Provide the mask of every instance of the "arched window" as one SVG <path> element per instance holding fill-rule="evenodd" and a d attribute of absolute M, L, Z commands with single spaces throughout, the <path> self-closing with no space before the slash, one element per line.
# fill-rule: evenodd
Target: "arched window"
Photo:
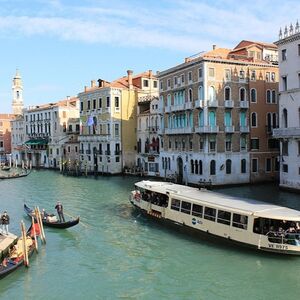
<path fill-rule="evenodd" d="M 195 174 L 198 174 L 198 162 L 199 161 L 195 160 Z"/>
<path fill-rule="evenodd" d="M 215 126 L 216 124 L 216 113 L 214 111 L 210 111 L 209 114 L 209 125 L 211 126 Z"/>
<path fill-rule="evenodd" d="M 277 113 L 273 113 L 272 116 L 272 124 L 273 128 L 277 128 Z"/>
<path fill-rule="evenodd" d="M 215 160 L 211 160 L 210 165 L 210 175 L 215 175 L 216 173 L 216 164 Z"/>
<path fill-rule="evenodd" d="M 271 113 L 267 113 L 267 131 L 270 132 L 271 132 L 272 126 L 272 114 Z"/>
<path fill-rule="evenodd" d="M 202 160 L 199 160 L 199 170 L 198 174 L 201 175 L 203 174 L 203 169 Z"/>
<path fill-rule="evenodd" d="M 198 89 L 198 98 L 199 100 L 203 100 L 204 96 L 203 90 L 203 86 L 201 84 Z"/>
<path fill-rule="evenodd" d="M 267 103 L 271 103 L 271 92 L 272 91 L 268 90 L 266 92 L 266 101 Z"/>
<path fill-rule="evenodd" d="M 225 87 L 224 94 L 224 98 L 225 96 L 224 100 L 231 100 L 231 92 L 230 87 Z"/>
<path fill-rule="evenodd" d="M 191 173 L 194 174 L 194 160 L 191 160 Z"/>
<path fill-rule="evenodd" d="M 231 170 L 232 162 L 230 159 L 227 159 L 226 162 L 226 174 L 231 174 Z"/>
<path fill-rule="evenodd" d="M 286 128 L 288 127 L 288 114 L 287 109 L 284 108 L 283 111 L 283 120 L 282 118 L 283 123 L 283 127 Z"/>
<path fill-rule="evenodd" d="M 257 113 L 255 112 L 254 111 L 251 115 L 251 126 L 253 127 L 257 127 Z"/>
<path fill-rule="evenodd" d="M 276 103 L 277 102 L 276 99 L 276 91 L 274 90 L 272 90 L 272 103 Z"/>
<path fill-rule="evenodd" d="M 246 99 L 246 92 L 245 88 L 241 88 L 240 91 L 240 101 L 245 101 Z"/>
<path fill-rule="evenodd" d="M 241 173 L 246 173 L 246 159 L 242 159 L 241 162 Z"/>
<path fill-rule="evenodd" d="M 167 96 L 167 106 L 171 106 L 171 96 L 169 93 Z"/>
<path fill-rule="evenodd" d="M 210 86 L 209 89 L 209 99 L 210 101 L 214 101 L 216 98 L 215 88 L 212 86 Z"/>
<path fill-rule="evenodd" d="M 191 102 L 193 101 L 193 93 L 192 89 L 189 89 L 188 96 L 188 101 Z"/>
<path fill-rule="evenodd" d="M 251 102 L 257 102 L 256 91 L 256 89 L 252 88 L 250 94 L 251 98 Z"/>
<path fill-rule="evenodd" d="M 203 127 L 204 125 L 204 112 L 205 111 L 201 110 L 199 112 L 199 127 Z"/>

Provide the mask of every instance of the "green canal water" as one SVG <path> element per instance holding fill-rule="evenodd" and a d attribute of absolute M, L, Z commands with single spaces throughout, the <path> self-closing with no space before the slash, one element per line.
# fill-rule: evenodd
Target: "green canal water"
<path fill-rule="evenodd" d="M 0 181 L 0 210 L 7 210 L 11 218 L 10 231 L 19 234 L 20 219 L 25 219 L 28 227 L 29 223 L 23 211 L 23 203 L 54 211 L 54 206 L 57 200 L 63 201 L 65 213 L 75 216 L 80 215 L 82 223 L 73 228 L 65 230 L 46 229 L 47 244 L 39 248 L 39 253 L 31 258 L 29 269 L 22 268 L 0 281 L 0 299 L 176 299 L 292 299 L 299 298 L 300 290 L 300 257 L 289 257 L 260 253 L 256 251 L 204 241 L 159 225 L 142 216 L 132 208 L 128 200 L 129 193 L 138 177 L 99 177 L 98 179 L 65 177 L 53 171 L 34 171 L 25 178 Z M 280 192 L 276 187 L 267 184 L 255 187 L 240 187 L 223 189 L 218 191 L 234 195 L 259 199 L 282 204 L 300 210 L 300 195 Z"/>

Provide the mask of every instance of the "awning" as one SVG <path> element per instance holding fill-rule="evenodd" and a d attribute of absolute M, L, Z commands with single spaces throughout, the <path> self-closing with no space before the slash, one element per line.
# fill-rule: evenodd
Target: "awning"
<path fill-rule="evenodd" d="M 26 141 L 25 144 L 28 145 L 44 145 L 48 144 L 48 140 L 46 139 L 33 139 Z"/>

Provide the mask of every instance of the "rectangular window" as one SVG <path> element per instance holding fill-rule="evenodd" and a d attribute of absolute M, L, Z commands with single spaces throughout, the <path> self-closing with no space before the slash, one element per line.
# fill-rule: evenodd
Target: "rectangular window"
<path fill-rule="evenodd" d="M 184 83 L 185 81 L 185 75 L 183 73 L 181 76 L 181 82 Z"/>
<path fill-rule="evenodd" d="M 247 228 L 248 220 L 248 216 L 237 214 L 234 213 L 233 215 L 233 219 L 232 226 L 235 227 L 239 228 L 244 229 L 246 230 Z"/>
<path fill-rule="evenodd" d="M 90 103 L 91 104 L 89 99 L 87 105 L 88 103 L 87 108 L 89 111 L 91 107 Z"/>
<path fill-rule="evenodd" d="M 283 172 L 288 173 L 288 164 L 283 164 L 282 166 Z"/>
<path fill-rule="evenodd" d="M 180 200 L 176 199 L 172 199 L 171 204 L 171 209 L 174 210 L 179 211 L 180 209 Z"/>
<path fill-rule="evenodd" d="M 202 68 L 199 68 L 198 71 L 198 75 L 199 79 L 202 78 L 203 75 Z"/>
<path fill-rule="evenodd" d="M 98 102 L 99 108 L 102 108 L 102 98 L 99 98 Z"/>
<path fill-rule="evenodd" d="M 208 73 L 209 77 L 215 77 L 215 69 L 213 68 L 209 68 L 209 72 Z"/>
<path fill-rule="evenodd" d="M 209 152 L 215 152 L 216 150 L 216 138 L 215 136 L 211 136 L 209 142 Z"/>
<path fill-rule="evenodd" d="M 96 99 L 93 99 L 93 109 L 96 109 Z"/>
<path fill-rule="evenodd" d="M 242 135 L 240 139 L 240 147 L 241 151 L 245 151 L 246 149 L 246 136 Z"/>
<path fill-rule="evenodd" d="M 175 75 L 174 80 L 174 85 L 177 85 L 177 77 Z"/>
<path fill-rule="evenodd" d="M 106 107 L 109 108 L 110 106 L 110 97 L 108 97 L 110 96 L 106 97 Z"/>
<path fill-rule="evenodd" d="M 115 124 L 115 137 L 118 137 L 119 135 L 119 124 Z"/>
<path fill-rule="evenodd" d="M 240 72 L 239 79 L 243 79 L 241 80 L 245 79 L 245 73 L 242 69 Z"/>
<path fill-rule="evenodd" d="M 83 102 L 81 100 L 80 105 L 80 112 L 84 111 L 83 110 Z M 27 116 L 25 117 L 27 118 Z M 27 119 L 25 120 L 27 121 Z"/>
<path fill-rule="evenodd" d="M 204 140 L 205 139 L 201 138 L 199 140 L 199 151 L 202 152 L 204 151 Z"/>
<path fill-rule="evenodd" d="M 154 82 L 153 80 L 153 88 L 157 88 L 158 84 L 159 83 L 155 80 Z"/>
<path fill-rule="evenodd" d="M 288 156 L 289 155 L 288 151 L 289 153 L 288 149 L 289 151 L 288 147 L 289 149 L 288 145 L 288 141 L 283 141 L 282 144 L 282 155 L 284 156 Z"/>
<path fill-rule="evenodd" d="M 171 86 L 171 80 L 169 78 L 167 81 L 167 87 L 170 88 Z"/>
<path fill-rule="evenodd" d="M 257 138 L 252 138 L 250 141 L 250 150 L 259 150 L 259 139 Z"/>
<path fill-rule="evenodd" d="M 188 80 L 191 81 L 192 81 L 192 72 L 188 72 Z"/>
<path fill-rule="evenodd" d="M 143 85 L 144 87 L 148 87 L 149 85 L 149 81 L 145 79 L 143 81 Z"/>
<path fill-rule="evenodd" d="M 266 158 L 266 172 L 271 172 L 271 162 L 272 162 L 271 158 Z"/>
<path fill-rule="evenodd" d="M 225 69 L 225 79 L 226 81 L 230 81 L 231 79 L 231 74 L 230 69 Z"/>
<path fill-rule="evenodd" d="M 254 173 L 257 173 L 258 171 L 258 160 L 259 159 L 255 158 L 253 159 L 252 160 L 252 167 L 251 171 Z"/>
<path fill-rule="evenodd" d="M 216 217 L 216 209 L 208 207 L 205 207 L 204 218 L 208 220 L 215 221 Z"/>
<path fill-rule="evenodd" d="M 191 204 L 190 202 L 182 201 L 181 206 L 181 212 L 182 212 L 186 214 L 190 214 L 191 212 Z"/>
<path fill-rule="evenodd" d="M 251 78 L 250 76 L 251 81 L 255 81 L 256 79 L 256 72 L 257 71 L 253 70 L 251 72 Z"/>
<path fill-rule="evenodd" d="M 231 213 L 226 211 L 218 210 L 218 213 L 217 222 L 222 224 L 229 225 L 230 225 L 231 217 Z"/>
<path fill-rule="evenodd" d="M 163 81 L 160 81 L 160 88 L 162 91 L 163 87 Z"/>
<path fill-rule="evenodd" d="M 116 96 L 115 99 L 115 109 L 118 110 L 119 110 L 120 106 L 119 108 L 120 102 L 119 101 L 119 97 Z"/>
<path fill-rule="evenodd" d="M 287 51 L 288 50 L 284 49 L 281 51 L 282 57 L 282 61 L 285 61 L 287 58 Z"/>
<path fill-rule="evenodd" d="M 283 91 L 286 91 L 287 89 L 287 76 L 282 76 L 282 87 Z"/>
<path fill-rule="evenodd" d="M 195 204 L 193 204 L 192 213 L 193 216 L 201 217 L 202 218 L 203 211 L 203 207 L 199 205 Z"/>
<path fill-rule="evenodd" d="M 225 146 L 225 150 L 227 151 L 231 151 L 232 149 L 232 143 L 231 136 L 226 136 Z"/>

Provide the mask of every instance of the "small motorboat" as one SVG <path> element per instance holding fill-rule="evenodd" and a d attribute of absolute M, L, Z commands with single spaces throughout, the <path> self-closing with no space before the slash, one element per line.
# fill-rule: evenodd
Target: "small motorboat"
<path fill-rule="evenodd" d="M 76 225 L 79 223 L 80 218 L 78 217 L 74 219 L 69 220 L 65 222 L 59 222 L 59 221 L 55 215 L 56 214 L 50 214 L 46 212 L 44 212 L 44 216 L 42 216 L 42 221 L 44 225 L 50 227 L 63 229 L 75 226 Z M 24 205 L 24 209 L 26 214 L 31 218 L 32 216 L 35 217 L 34 212 L 34 211 L 25 204 Z"/>

